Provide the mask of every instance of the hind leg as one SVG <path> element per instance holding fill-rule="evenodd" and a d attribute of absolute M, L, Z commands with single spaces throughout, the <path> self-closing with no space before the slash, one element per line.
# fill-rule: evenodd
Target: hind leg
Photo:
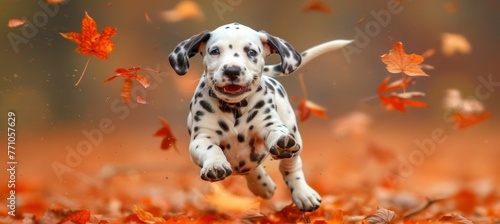
<path fill-rule="evenodd" d="M 269 176 L 262 166 L 257 166 L 254 170 L 250 171 L 250 173 L 246 175 L 245 175 L 247 183 L 247 185 L 250 190 L 254 195 L 267 199 L 271 198 L 273 196 L 276 189 L 276 186 L 272 179 Z"/>

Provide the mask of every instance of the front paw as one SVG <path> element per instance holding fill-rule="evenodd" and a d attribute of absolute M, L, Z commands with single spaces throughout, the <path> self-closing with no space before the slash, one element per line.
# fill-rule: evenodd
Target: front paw
<path fill-rule="evenodd" d="M 275 145 L 272 146 L 269 151 L 274 159 L 279 159 L 290 158 L 294 156 L 296 156 L 300 149 L 300 146 L 297 144 L 295 139 L 290 135 L 282 135 L 278 140 Z"/>
<path fill-rule="evenodd" d="M 301 189 L 295 189 L 291 188 L 292 198 L 293 201 L 299 210 L 305 212 L 311 212 L 317 210 L 320 206 L 322 200 L 320 196 L 315 190 L 308 186 L 305 187 Z"/>
<path fill-rule="evenodd" d="M 212 182 L 219 181 L 223 180 L 224 179 L 232 174 L 232 170 L 230 165 L 229 162 L 225 161 L 213 161 L 209 162 L 206 162 L 203 166 L 200 173 L 201 179 Z"/>

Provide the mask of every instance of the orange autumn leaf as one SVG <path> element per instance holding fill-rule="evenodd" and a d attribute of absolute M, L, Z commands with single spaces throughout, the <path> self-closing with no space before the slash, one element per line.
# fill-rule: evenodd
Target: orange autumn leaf
<path fill-rule="evenodd" d="M 445 56 L 451 56 L 458 53 L 464 54 L 468 54 L 472 51 L 472 47 L 466 37 L 460 34 L 450 33 L 443 33 L 441 38 L 442 44 L 441 48 L 442 52 Z"/>
<path fill-rule="evenodd" d="M 325 113 L 326 109 L 324 107 L 320 106 L 313 102 L 305 99 L 303 99 L 298 106 L 295 111 L 300 121 L 305 121 L 309 118 L 310 114 L 312 114 L 318 117 L 323 119 L 327 119 L 328 117 Z"/>
<path fill-rule="evenodd" d="M 389 223 L 395 218 L 396 218 L 395 212 L 384 208 L 383 207 L 379 207 L 375 213 L 365 218 L 366 221 L 370 224 L 382 224 Z"/>
<path fill-rule="evenodd" d="M 159 118 L 162 124 L 162 128 L 161 128 L 153 135 L 156 137 L 162 137 L 161 149 L 167 150 L 172 146 L 177 152 L 176 144 L 175 146 L 176 140 L 176 139 L 171 130 L 170 126 L 166 120 L 161 117 Z"/>
<path fill-rule="evenodd" d="M 343 222 L 343 211 L 339 209 L 337 210 L 336 210 L 333 217 L 332 218 L 328 223 L 329 224 L 342 224 Z"/>
<path fill-rule="evenodd" d="M 89 55 L 89 58 L 81 75 L 75 86 L 79 84 L 82 79 L 84 75 L 90 60 L 90 56 L 93 55 L 100 59 L 107 59 L 109 55 L 106 55 L 114 50 L 114 43 L 109 39 L 116 34 L 116 29 L 112 27 L 106 26 L 103 31 L 100 35 L 97 31 L 97 26 L 95 21 L 85 11 L 85 15 L 82 21 L 82 29 L 81 33 L 72 32 L 66 33 L 60 33 L 62 37 L 68 39 L 77 43 L 78 47 L 75 51 L 81 54 Z"/>
<path fill-rule="evenodd" d="M 140 207 L 136 205 L 134 205 L 135 211 L 139 219 L 145 223 L 151 224 L 158 223 L 164 223 L 167 221 L 161 217 L 156 217 L 149 212 L 148 212 L 144 210 Z"/>
<path fill-rule="evenodd" d="M 325 13 L 330 14 L 332 13 L 332 9 L 329 6 L 322 2 L 318 0 L 311 0 L 310 2 L 303 7 L 303 12 L 317 11 Z"/>
<path fill-rule="evenodd" d="M 72 222 L 70 223 L 81 224 L 86 224 L 90 219 L 90 211 L 88 210 L 78 210 L 71 214 L 66 217 L 61 223 Z"/>
<path fill-rule="evenodd" d="M 26 23 L 26 20 L 22 19 L 18 19 L 14 18 L 15 19 L 10 19 L 8 22 L 8 27 L 13 28 L 20 26 Z"/>
<path fill-rule="evenodd" d="M 378 94 L 383 106 L 387 111 L 391 111 L 396 110 L 404 113 L 408 112 L 405 106 L 420 108 L 429 107 L 426 103 L 420 101 L 414 100 L 410 99 L 414 97 L 424 96 L 426 94 L 419 92 L 405 92 L 401 94 L 394 93 L 392 91 L 400 89 L 405 89 L 406 87 L 415 83 L 413 79 L 410 78 L 406 79 L 403 78 L 390 83 L 389 82 L 390 78 L 388 75 L 381 83 L 378 88 Z M 391 95 L 382 95 L 387 92 L 391 92 Z"/>
<path fill-rule="evenodd" d="M 453 119 L 458 126 L 459 129 L 463 129 L 474 125 L 484 120 L 489 118 L 492 114 L 489 112 L 484 112 L 472 114 L 466 114 L 458 112 L 457 112 L 452 115 Z"/>
<path fill-rule="evenodd" d="M 253 197 L 246 197 L 237 195 L 225 189 L 219 184 L 214 183 L 210 185 L 211 191 L 209 194 L 203 195 L 202 201 L 206 203 L 216 209 L 220 212 L 237 214 L 238 213 L 242 213 L 247 212 L 251 210 L 255 210 L 255 211 L 259 209 L 259 200 Z"/>
<path fill-rule="evenodd" d="M 97 26 L 95 21 L 85 11 L 85 15 L 82 21 L 82 29 L 81 33 L 72 32 L 66 33 L 59 33 L 65 38 L 71 40 L 78 43 L 78 47 L 75 51 L 82 54 L 87 55 L 93 55 L 98 58 L 103 59 L 107 59 L 109 55 L 106 55 L 114 50 L 114 43 L 109 39 L 116 34 L 116 29 L 112 27 L 106 26 L 103 31 L 100 35 L 97 31 Z"/>
<path fill-rule="evenodd" d="M 424 57 L 420 55 L 416 54 L 406 54 L 403 48 L 403 44 L 400 42 L 396 42 L 390 51 L 390 52 L 381 56 L 381 59 L 383 63 L 387 64 L 386 69 L 391 73 L 403 73 L 409 76 L 429 76 L 418 66 L 424 61 Z"/>
<path fill-rule="evenodd" d="M 149 87 L 150 83 L 148 79 L 145 77 L 136 73 L 140 70 L 147 70 L 155 72 L 159 72 L 157 71 L 148 69 L 144 69 L 140 67 L 133 67 L 131 68 L 126 69 L 122 68 L 119 68 L 114 71 L 116 74 L 113 76 L 105 80 L 104 83 L 107 83 L 113 80 L 118 77 L 122 77 L 125 79 L 122 87 L 122 91 L 121 95 L 123 99 L 124 99 L 126 103 L 131 103 L 130 97 L 131 93 L 131 89 L 133 84 L 132 79 L 136 80 L 145 88 Z M 147 103 L 146 102 L 146 101 L 143 97 L 139 96 L 137 96 L 137 102 L 143 104 Z"/>
<path fill-rule="evenodd" d="M 163 12 L 161 16 L 165 21 L 173 23 L 188 19 L 193 19 L 195 20 L 202 21 L 205 17 L 202 10 L 201 10 L 199 6 L 196 2 L 189 0 L 185 0 L 180 2 L 176 5 L 174 9 Z"/>

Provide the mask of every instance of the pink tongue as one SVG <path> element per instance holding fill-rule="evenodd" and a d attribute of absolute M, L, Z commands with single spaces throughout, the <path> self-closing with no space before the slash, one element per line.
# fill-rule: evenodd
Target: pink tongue
<path fill-rule="evenodd" d="M 233 93 L 238 92 L 240 92 L 242 88 L 241 86 L 237 85 L 236 85 L 230 84 L 232 85 L 228 85 L 224 86 L 224 91 L 227 92 Z"/>

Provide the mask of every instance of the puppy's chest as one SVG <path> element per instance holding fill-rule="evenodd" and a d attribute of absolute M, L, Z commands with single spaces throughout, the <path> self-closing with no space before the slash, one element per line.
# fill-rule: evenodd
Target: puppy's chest
<path fill-rule="evenodd" d="M 223 151 L 229 163 L 231 164 L 234 171 L 239 174 L 244 174 L 257 167 L 268 154 L 263 139 L 259 130 L 256 130 L 253 125 L 249 125 L 241 121 L 242 118 L 246 116 L 244 112 L 240 117 L 234 116 L 228 113 L 223 120 L 228 125 L 228 131 L 218 135 L 220 141 L 219 145 Z"/>

